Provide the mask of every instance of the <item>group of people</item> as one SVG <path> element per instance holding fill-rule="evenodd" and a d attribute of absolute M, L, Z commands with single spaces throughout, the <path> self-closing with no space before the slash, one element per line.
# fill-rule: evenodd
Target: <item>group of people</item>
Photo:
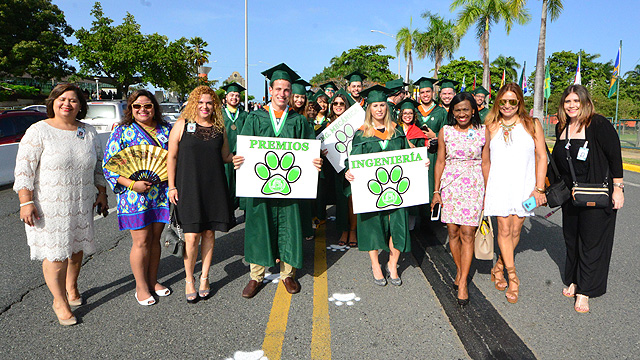
<path fill-rule="evenodd" d="M 350 154 L 364 154 L 418 147 L 430 147 L 428 181 L 432 208 L 441 206 L 441 221 L 447 224 L 450 248 L 457 270 L 454 286 L 461 307 L 469 303 L 467 279 L 473 256 L 475 233 L 482 215 L 495 217 L 498 225 L 497 240 L 500 253 L 490 275 L 496 289 L 505 291 L 508 302 L 517 303 L 520 283 L 516 273 L 514 257 L 524 219 L 534 213 L 522 204 L 531 197 L 538 207 L 546 203 L 547 150 L 541 123 L 527 114 L 521 89 L 515 82 L 504 86 L 496 93 L 493 108 L 485 108 L 486 89 L 457 93 L 455 80 L 422 78 L 413 84 L 418 90 L 417 100 L 410 98 L 401 79 L 363 89 L 365 75 L 357 71 L 346 76 L 347 86 L 343 90 L 333 82 L 323 83 L 315 94 L 306 89 L 310 85 L 284 63 L 262 72 L 269 80 L 270 103 L 247 114 L 240 105 L 241 84 L 225 85 L 224 106 L 211 88 L 202 85 L 192 91 L 181 117 L 173 126 L 163 119 L 159 104 L 151 92 L 138 89 L 128 97 L 125 115 L 102 150 L 93 127 L 81 122 L 88 108 L 81 90 L 73 84 L 58 84 L 46 101 L 49 118 L 31 126 L 20 143 L 16 164 L 14 188 L 20 199 L 20 219 L 24 222 L 32 259 L 41 260 L 45 279 L 54 298 L 53 308 L 61 325 L 76 324 L 71 307 L 84 304 L 76 284 L 83 255 L 94 253 L 93 208 L 107 209 L 107 184 L 117 196 L 119 230 L 129 230 L 132 240 L 130 263 L 135 280 L 135 300 L 146 307 L 172 292 L 157 280 L 161 253 L 160 236 L 166 224 L 173 220 L 184 230 L 185 297 L 188 304 L 210 297 L 209 271 L 212 261 L 216 231 L 227 232 L 236 225 L 235 209 L 245 210 L 244 250 L 250 278 L 241 295 L 250 299 L 259 292 L 267 267 L 280 265 L 280 279 L 289 294 L 301 291 L 294 271 L 302 267 L 303 239 L 313 239 L 313 229 L 327 221 L 327 205 L 335 204 L 339 245 L 355 247 L 370 254 L 373 282 L 379 286 L 403 284 L 397 269 L 400 253 L 411 250 L 410 230 L 428 213 L 428 206 L 394 209 L 354 215 L 350 184 L 355 179 L 349 168 L 337 173 L 321 153 L 311 162 L 319 172 L 318 195 L 315 200 L 235 197 L 235 171 L 244 165 L 244 155 L 237 152 L 237 135 L 313 139 L 352 105 L 365 107 L 365 123 L 351 134 Z M 578 84 L 565 89 L 558 111 L 557 140 L 551 157 L 559 164 L 562 181 L 572 184 L 565 152 L 572 154 L 579 182 L 607 182 L 612 201 L 605 209 L 580 208 L 568 201 L 562 206 L 564 238 L 567 246 L 564 296 L 575 297 L 575 311 L 589 312 L 588 298 L 605 294 L 617 211 L 624 203 L 620 144 L 613 125 L 595 111 L 587 90 Z M 167 182 L 136 181 L 102 168 L 119 151 L 135 145 L 153 145 L 167 150 Z M 199 251 L 203 263 L 197 286 L 194 270 Z M 388 263 L 380 265 L 379 250 L 389 251 Z M 439 103 L 435 100 L 434 85 L 439 85 Z M 577 156 L 580 149 L 591 149 L 587 156 Z"/>

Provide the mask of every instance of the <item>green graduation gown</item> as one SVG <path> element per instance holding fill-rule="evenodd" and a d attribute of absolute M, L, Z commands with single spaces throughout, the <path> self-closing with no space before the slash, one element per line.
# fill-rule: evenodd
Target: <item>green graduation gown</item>
<path fill-rule="evenodd" d="M 236 154 L 237 135 L 241 133 L 244 124 L 247 117 L 247 112 L 238 108 L 237 111 L 239 112 L 235 121 L 227 115 L 227 111 L 222 111 L 229 145 L 229 149 L 232 153 Z M 225 167 L 225 172 L 229 190 L 231 203 L 234 209 L 239 208 L 239 200 L 236 196 L 236 176 L 233 163 L 228 163 L 224 165 Z"/>
<path fill-rule="evenodd" d="M 398 110 L 395 109 L 395 105 L 393 102 L 389 101 L 387 101 L 388 108 L 392 121 L 395 122 L 398 120 Z"/>
<path fill-rule="evenodd" d="M 302 225 L 301 206 L 302 202 L 298 199 L 250 198 L 246 198 L 245 253 L 245 258 L 247 262 L 264 266 L 274 266 L 276 258 L 296 268 L 301 268 L 303 259 L 302 246 L 303 230 Z M 309 124 L 306 118 L 291 109 L 279 135 L 275 134 L 268 111 L 262 108 L 247 115 L 241 135 L 272 137 L 314 139 L 313 129 Z"/>
<path fill-rule="evenodd" d="M 448 113 L 443 107 L 436 105 L 427 116 L 423 116 L 420 111 L 418 115 L 419 122 L 418 126 L 420 127 L 426 124 L 431 130 L 435 132 L 437 136 L 441 128 L 447 123 L 447 119 Z M 434 183 L 434 171 L 435 165 L 437 158 L 437 153 L 429 153 L 430 164 L 428 174 L 429 172 L 429 199 L 433 199 Z"/>
<path fill-rule="evenodd" d="M 319 176 L 317 197 L 315 203 L 314 216 L 320 220 L 326 220 L 326 206 L 335 203 L 335 188 L 334 184 L 335 172 L 330 162 L 325 158 L 323 158 L 323 162 L 322 169 Z M 323 131 L 324 131 L 329 123 L 329 122 L 326 118 L 319 124 L 314 124 L 314 130 L 316 137 Z"/>
<path fill-rule="evenodd" d="M 479 113 L 478 111 L 481 121 L 482 125 L 483 124 L 485 123 L 485 119 L 489 111 L 489 110 L 486 106 L 481 109 L 480 108 Z"/>
<path fill-rule="evenodd" d="M 357 225 L 358 245 L 359 251 L 368 251 L 381 249 L 389 251 L 388 241 L 390 237 L 393 239 L 393 244 L 395 248 L 402 252 L 409 252 L 411 249 L 411 243 L 408 219 L 408 212 L 406 208 L 397 208 L 399 209 L 388 210 L 359 214 L 357 214 Z M 376 137 L 363 137 L 363 131 L 359 130 L 356 132 L 352 143 L 352 148 L 351 155 L 375 153 L 377 152 L 397 150 L 409 148 L 404 132 L 400 127 L 396 127 L 392 136 L 388 141 L 387 147 L 383 150 L 380 142 L 382 140 Z"/>

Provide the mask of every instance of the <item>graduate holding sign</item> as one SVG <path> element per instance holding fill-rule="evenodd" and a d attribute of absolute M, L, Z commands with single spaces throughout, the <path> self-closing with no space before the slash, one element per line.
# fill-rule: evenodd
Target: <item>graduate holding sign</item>
<path fill-rule="evenodd" d="M 292 294 L 300 292 L 300 285 L 295 279 L 295 268 L 302 268 L 302 224 L 300 214 L 300 200 L 296 199 L 246 198 L 245 258 L 250 264 L 250 275 L 251 279 L 243 291 L 242 296 L 248 298 L 255 296 L 264 278 L 266 267 L 276 265 L 276 259 L 280 259 L 280 278 L 287 291 Z M 282 63 L 261 73 L 270 79 L 269 92 L 271 96 L 271 102 L 263 108 L 249 114 L 241 135 L 305 139 L 315 139 L 312 130 L 305 118 L 289 108 L 288 103 L 291 96 L 291 84 L 300 77 L 285 64 Z M 233 161 L 236 169 L 241 168 L 245 158 L 240 154 L 233 157 Z M 321 158 L 315 158 L 314 165 L 319 171 L 322 164 Z"/>
<path fill-rule="evenodd" d="M 399 286 L 402 282 L 397 271 L 397 265 L 401 252 L 410 252 L 410 237 L 408 219 L 408 212 L 406 208 L 398 208 L 391 210 L 384 210 L 359 214 L 357 215 L 359 247 L 360 251 L 368 251 L 371 260 L 371 264 L 375 285 L 385 286 L 387 282 L 378 259 L 379 249 L 390 251 L 389 260 L 385 268 L 392 284 Z M 376 85 L 366 90 L 368 105 L 364 124 L 356 133 L 352 145 L 351 155 L 365 154 L 410 148 L 403 130 L 394 123 L 391 119 L 386 99 L 389 90 L 379 85 Z M 353 181 L 354 177 L 349 169 L 344 176 L 348 181 Z"/>
<path fill-rule="evenodd" d="M 225 97 L 226 105 L 223 109 L 222 113 L 230 151 L 234 154 L 236 153 L 237 136 L 241 131 L 248 113 L 238 106 L 240 102 L 240 95 L 242 91 L 247 90 L 242 86 L 234 82 L 220 88 L 226 91 Z M 239 199 L 235 196 L 236 182 L 235 171 L 232 163 L 225 163 L 225 171 L 231 200 L 232 208 L 235 209 L 239 207 Z"/>

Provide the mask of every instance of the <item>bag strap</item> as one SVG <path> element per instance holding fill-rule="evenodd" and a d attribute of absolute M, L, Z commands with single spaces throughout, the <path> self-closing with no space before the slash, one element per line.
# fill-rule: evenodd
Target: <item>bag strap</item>
<path fill-rule="evenodd" d="M 565 147 L 566 151 L 566 157 L 568 161 L 571 175 L 574 186 L 578 184 L 576 177 L 575 172 L 572 161 L 572 156 L 571 158 L 570 151 L 569 147 Z M 605 178 L 602 184 L 608 187 L 608 182 L 609 166 L 607 162 L 606 167 L 607 165 Z M 566 131 L 566 138 L 568 145 L 569 143 L 569 122 L 567 122 Z"/>
<path fill-rule="evenodd" d="M 545 143 L 545 147 L 547 152 L 549 163 L 551 165 L 552 169 L 552 171 L 554 174 L 555 179 L 554 179 L 556 182 L 561 179 L 560 173 L 549 149 Z"/>

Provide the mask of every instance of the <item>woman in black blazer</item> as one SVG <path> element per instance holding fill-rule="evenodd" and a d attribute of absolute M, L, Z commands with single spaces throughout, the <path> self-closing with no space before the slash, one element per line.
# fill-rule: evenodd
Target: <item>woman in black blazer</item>
<path fill-rule="evenodd" d="M 568 188 L 572 188 L 572 178 L 566 154 L 570 153 L 578 182 L 591 183 L 599 183 L 607 182 L 611 201 L 606 208 L 575 207 L 570 200 L 562 206 L 563 222 L 563 233 L 566 245 L 566 256 L 564 280 L 567 287 L 563 289 L 563 294 L 568 297 L 575 297 L 574 310 L 583 314 L 589 311 L 588 298 L 603 295 L 606 291 L 608 273 L 612 250 L 617 210 L 623 207 L 624 201 L 623 169 L 620 142 L 617 132 L 610 121 L 595 112 L 593 103 L 586 88 L 581 85 L 571 85 L 564 92 L 560 101 L 556 131 L 557 140 L 553 150 L 553 157 Z"/>

